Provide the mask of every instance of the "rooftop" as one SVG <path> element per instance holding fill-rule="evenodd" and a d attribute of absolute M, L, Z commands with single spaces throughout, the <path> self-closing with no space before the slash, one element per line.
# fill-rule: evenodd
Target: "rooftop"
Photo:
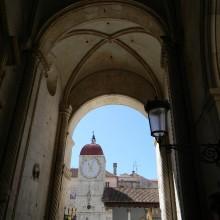
<path fill-rule="evenodd" d="M 91 144 L 86 144 L 81 150 L 80 155 L 104 155 L 103 151 L 100 145 L 98 144 L 96 144 L 96 139 L 94 135 L 94 133 L 91 140 Z"/>
<path fill-rule="evenodd" d="M 142 207 L 159 207 L 159 200 L 158 189 L 156 188 L 140 188 L 120 187 L 114 188 L 110 187 L 106 187 L 103 194 L 103 198 L 102 199 L 106 206 L 112 207 L 113 206 L 123 206 Z"/>

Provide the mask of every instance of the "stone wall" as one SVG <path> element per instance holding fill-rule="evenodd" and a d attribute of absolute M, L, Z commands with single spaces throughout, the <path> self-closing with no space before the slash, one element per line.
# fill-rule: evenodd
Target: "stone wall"
<path fill-rule="evenodd" d="M 218 109 L 219 101 L 219 88 L 220 82 L 219 73 L 216 67 L 218 62 L 217 60 L 219 48 L 218 49 L 219 37 L 218 25 L 219 19 L 219 5 L 218 1 L 198 1 L 182 1 L 183 26 L 185 35 L 184 38 L 184 49 L 185 68 L 188 81 L 189 91 L 188 89 L 190 103 L 192 108 L 192 122 L 193 134 L 199 143 L 217 143 L 219 139 L 220 129 L 220 125 Z M 197 192 L 200 196 L 201 204 L 200 211 L 204 218 L 210 218 L 211 211 L 206 208 L 210 206 L 210 196 L 219 190 L 219 167 L 214 164 L 210 164 L 202 162 L 202 158 L 197 156 L 195 163 L 195 173 L 198 185 Z M 196 155 L 200 155 L 203 148 L 194 145 L 194 151 Z M 195 10 L 188 10 L 192 8 Z M 200 16 L 195 16 L 196 14 Z"/>
<path fill-rule="evenodd" d="M 51 173 L 51 169 L 52 161 L 55 139 L 58 117 L 59 102 L 61 90 L 60 89 L 59 82 L 58 84 L 56 93 L 53 97 L 48 93 L 46 79 L 47 78 L 43 77 L 40 85 L 38 97 L 36 103 L 36 108 L 33 117 L 29 139 L 28 144 L 28 149 L 26 153 L 24 168 L 22 176 L 15 215 L 15 219 L 44 219 L 46 205 L 48 192 L 49 182 Z M 33 168 L 35 164 L 38 164 L 40 168 L 39 178 L 33 178 Z"/>

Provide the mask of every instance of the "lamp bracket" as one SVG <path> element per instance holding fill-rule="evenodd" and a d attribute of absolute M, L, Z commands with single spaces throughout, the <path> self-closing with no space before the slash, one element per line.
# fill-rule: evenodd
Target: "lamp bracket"
<path fill-rule="evenodd" d="M 169 151 L 173 150 L 182 151 L 188 151 L 192 149 L 193 148 L 189 149 L 189 147 L 196 146 L 197 146 L 201 149 L 200 152 L 200 157 L 202 162 L 213 164 L 213 163 L 218 164 L 219 164 L 220 160 L 220 140 L 218 143 L 212 144 L 211 143 L 205 144 L 160 144 L 159 142 L 159 146 L 163 148 L 165 148 Z"/>

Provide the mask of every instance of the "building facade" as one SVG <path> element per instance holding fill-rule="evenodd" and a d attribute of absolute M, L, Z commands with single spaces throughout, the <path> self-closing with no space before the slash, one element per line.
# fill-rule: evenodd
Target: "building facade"
<path fill-rule="evenodd" d="M 116 169 L 117 164 L 114 163 L 114 175 L 106 170 L 106 160 L 101 146 L 97 144 L 93 134 L 92 143 L 84 146 L 81 150 L 79 158 L 79 169 L 75 168 L 70 169 L 71 174 L 71 178 L 68 178 L 64 187 L 63 185 L 63 194 L 66 196 L 62 199 L 65 207 L 61 206 L 60 213 L 60 219 L 70 218 L 80 220 L 161 220 L 160 214 L 157 181 L 148 180 L 137 174 L 133 170 L 132 174 L 125 174 L 118 176 L 115 174 L 117 173 Z"/>

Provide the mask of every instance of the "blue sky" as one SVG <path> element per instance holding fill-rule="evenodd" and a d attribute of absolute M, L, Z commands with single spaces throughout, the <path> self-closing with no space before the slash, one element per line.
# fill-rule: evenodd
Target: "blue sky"
<path fill-rule="evenodd" d="M 143 176 L 150 179 L 157 179 L 156 168 L 156 162 L 155 149 L 153 143 L 153 139 L 150 135 L 149 124 L 147 118 L 139 112 L 129 107 L 120 105 L 108 105 L 96 109 L 86 114 L 80 121 L 76 127 L 73 134 L 73 139 L 75 143 L 72 154 L 71 167 L 78 167 L 78 160 L 80 151 L 83 146 L 91 142 L 92 132 L 93 130 L 95 132 L 96 142 L 101 145 L 106 159 L 106 169 L 111 172 L 113 171 L 112 165 L 114 162 L 118 163 L 118 174 L 127 173 L 131 173 L 133 169 Z"/>

